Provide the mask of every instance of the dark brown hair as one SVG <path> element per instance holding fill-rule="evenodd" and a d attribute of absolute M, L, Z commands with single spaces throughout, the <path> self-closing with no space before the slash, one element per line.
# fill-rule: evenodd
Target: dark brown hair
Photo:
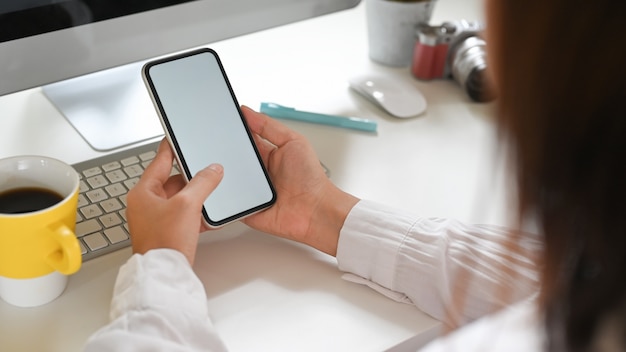
<path fill-rule="evenodd" d="M 536 219 L 545 238 L 540 305 L 544 313 L 548 339 L 547 349 L 551 351 L 589 351 L 601 320 L 616 310 L 626 299 L 626 0 L 573 1 L 569 0 L 489 0 L 487 45 L 492 45 L 489 58 L 498 92 L 498 122 L 503 137 L 508 143 L 516 173 L 521 217 Z M 621 309 L 620 321 L 626 326 L 626 317 Z"/>

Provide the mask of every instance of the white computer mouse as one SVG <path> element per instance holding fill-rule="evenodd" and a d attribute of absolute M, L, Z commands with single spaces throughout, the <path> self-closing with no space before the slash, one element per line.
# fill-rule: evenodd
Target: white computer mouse
<path fill-rule="evenodd" d="M 349 80 L 349 84 L 350 88 L 390 114 L 399 118 L 408 118 L 417 116 L 421 114 L 426 110 L 427 106 L 426 100 L 420 91 L 413 86 L 382 76 L 359 76 Z"/>

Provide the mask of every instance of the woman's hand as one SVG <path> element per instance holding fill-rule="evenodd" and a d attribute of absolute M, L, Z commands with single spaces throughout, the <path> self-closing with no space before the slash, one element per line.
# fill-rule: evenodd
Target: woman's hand
<path fill-rule="evenodd" d="M 197 173 L 187 185 L 181 175 L 170 177 L 174 157 L 171 149 L 164 139 L 160 145 L 156 156 L 144 172 L 139 182 L 129 191 L 127 199 L 127 216 L 130 229 L 133 252 L 142 254 L 152 249 L 167 248 L 178 250 L 186 256 L 191 265 L 194 261 L 199 233 L 207 229 L 203 224 L 201 210 L 204 201 L 217 186 L 223 177 L 223 169 L 221 165 L 213 164 Z"/>
<path fill-rule="evenodd" d="M 241 107 L 249 127 L 255 138 L 257 146 L 277 192 L 277 201 L 272 207 L 244 219 L 244 223 L 258 230 L 307 244 L 324 252 L 332 255 L 336 254 L 339 232 L 347 215 L 358 199 L 338 189 L 326 176 L 318 158 L 309 142 L 301 135 L 263 114 L 254 111 L 246 107 Z"/>

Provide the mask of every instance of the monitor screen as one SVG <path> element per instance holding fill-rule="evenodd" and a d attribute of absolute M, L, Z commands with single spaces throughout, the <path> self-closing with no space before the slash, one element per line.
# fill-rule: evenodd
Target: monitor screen
<path fill-rule="evenodd" d="M 74 1 L 62 0 L 25 0 L 21 1 L 6 1 L 0 4 L 0 13 L 2 17 L 0 24 L 0 42 L 8 41 L 68 28 L 106 20 L 188 2 L 194 0 L 137 0 L 133 1 L 121 0 L 111 0 L 107 1 L 91 0 Z"/>
<path fill-rule="evenodd" d="M 0 7 L 0 95 L 43 86 L 44 93 L 95 150 L 109 150 L 162 134 L 158 121 L 132 121 L 126 116 L 137 116 L 136 106 L 112 106 L 127 99 L 131 91 L 142 96 L 140 100 L 154 113 L 141 82 L 140 65 L 145 60 L 217 41 L 354 7 L 361 0 L 2 0 Z M 124 130 L 136 131 L 136 126 L 144 126 L 138 135 L 122 136 Z M 94 140 L 104 135 L 123 138 L 112 142 Z M 128 92 L 120 88 L 120 81 L 128 81 Z"/>

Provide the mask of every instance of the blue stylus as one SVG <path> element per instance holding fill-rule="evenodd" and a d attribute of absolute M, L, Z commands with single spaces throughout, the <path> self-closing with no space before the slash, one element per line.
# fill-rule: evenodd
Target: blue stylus
<path fill-rule="evenodd" d="M 361 118 L 340 116 L 323 114 L 310 112 L 300 111 L 294 108 L 282 106 L 274 103 L 268 103 L 264 102 L 261 103 L 260 112 L 276 118 L 294 120 L 340 127 L 372 132 L 376 132 L 377 127 L 377 123 L 374 121 Z"/>

